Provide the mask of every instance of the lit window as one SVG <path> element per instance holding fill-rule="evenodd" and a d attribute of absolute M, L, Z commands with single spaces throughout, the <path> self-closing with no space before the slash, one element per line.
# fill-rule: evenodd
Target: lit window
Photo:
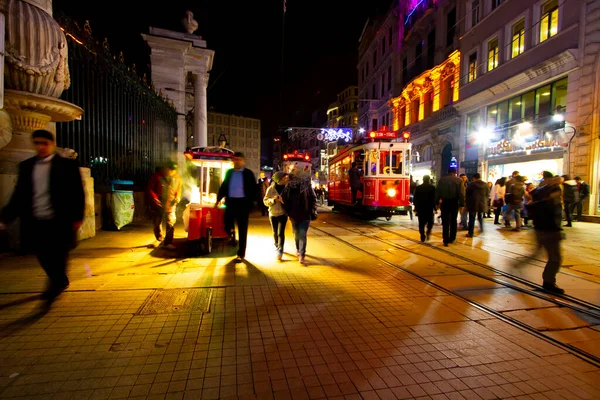
<path fill-rule="evenodd" d="M 477 77 L 477 53 L 475 52 L 469 56 L 468 71 L 468 82 L 470 82 L 476 79 Z"/>
<path fill-rule="evenodd" d="M 553 36 L 557 34 L 558 28 L 558 0 L 551 0 L 545 4 L 542 8 L 542 16 L 540 22 L 540 42 L 542 42 Z"/>
<path fill-rule="evenodd" d="M 499 51 L 498 46 L 498 39 L 496 38 L 491 40 L 488 44 L 488 63 L 487 70 L 490 71 L 494 69 L 498 66 Z"/>
<path fill-rule="evenodd" d="M 512 33 L 512 48 L 511 59 L 523 53 L 524 49 L 525 29 L 524 20 L 521 20 L 513 26 Z"/>

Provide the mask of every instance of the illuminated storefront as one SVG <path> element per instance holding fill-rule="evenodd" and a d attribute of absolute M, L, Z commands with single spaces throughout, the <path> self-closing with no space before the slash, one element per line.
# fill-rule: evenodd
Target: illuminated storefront
<path fill-rule="evenodd" d="M 484 162 L 480 163 L 480 170 L 489 182 L 509 175 L 514 171 L 518 171 L 532 182 L 537 183 L 541 178 L 541 173 L 546 170 L 559 175 L 564 174 L 563 167 L 567 146 L 575 131 L 564 122 L 568 84 L 566 77 L 543 86 L 535 88 L 524 93 L 466 115 L 466 137 L 465 160 L 477 159 L 482 152 Z"/>

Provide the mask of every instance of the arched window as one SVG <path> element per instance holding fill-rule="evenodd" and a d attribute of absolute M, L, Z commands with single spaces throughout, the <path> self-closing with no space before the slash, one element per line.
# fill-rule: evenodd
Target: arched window
<path fill-rule="evenodd" d="M 432 148 L 431 146 L 427 146 L 423 151 L 421 159 L 422 162 L 432 161 Z"/>

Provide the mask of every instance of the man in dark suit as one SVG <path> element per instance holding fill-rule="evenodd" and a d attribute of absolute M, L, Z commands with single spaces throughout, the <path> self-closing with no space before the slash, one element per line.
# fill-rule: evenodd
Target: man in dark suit
<path fill-rule="evenodd" d="M 434 215 L 436 208 L 436 188 L 430 182 L 430 176 L 426 174 L 423 178 L 423 183 L 414 189 L 414 201 L 415 210 L 418 216 L 420 237 L 422 242 L 429 241 L 434 221 Z M 425 233 L 425 227 L 427 224 L 427 230 Z"/>
<path fill-rule="evenodd" d="M 227 171 L 223 182 L 219 190 L 216 206 L 224 197 L 226 207 L 224 219 L 225 219 L 225 228 L 232 236 L 232 240 L 235 240 L 235 234 L 234 225 L 237 221 L 238 230 L 239 246 L 237 256 L 235 263 L 241 263 L 245 257 L 249 216 L 251 210 L 257 193 L 257 187 L 255 177 L 253 172 L 245 167 L 245 161 L 243 153 L 235 152 L 233 158 L 234 168 Z"/>
<path fill-rule="evenodd" d="M 55 142 L 53 134 L 45 130 L 36 130 L 32 135 L 37 155 L 21 163 L 19 167 L 19 175 L 15 190 L 10 201 L 0 214 L 1 224 L 10 223 L 20 216 L 22 225 L 23 241 L 30 244 L 49 279 L 47 290 L 43 294 L 44 299 L 51 301 L 69 286 L 69 281 L 66 272 L 69 251 L 74 248 L 77 232 L 83 221 L 85 202 L 83 186 L 77 162 L 61 157 L 55 153 Z"/>

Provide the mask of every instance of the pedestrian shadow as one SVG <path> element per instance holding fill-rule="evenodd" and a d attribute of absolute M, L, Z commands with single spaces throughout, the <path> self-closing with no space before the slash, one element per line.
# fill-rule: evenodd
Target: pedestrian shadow
<path fill-rule="evenodd" d="M 41 299 L 41 295 L 34 295 L 16 300 L 13 301 L 8 303 L 2 304 L 0 304 L 0 310 L 24 304 Z"/>
<path fill-rule="evenodd" d="M 235 256 L 237 252 L 237 246 L 230 245 L 226 239 L 217 239 L 213 241 L 212 249 L 211 253 L 206 254 L 201 251 L 199 241 L 190 241 L 185 238 L 178 238 L 173 240 L 173 245 L 175 249 L 171 250 L 161 247 L 154 248 L 149 255 L 156 258 L 171 259 L 202 258 L 210 258 L 208 259 Z"/>
<path fill-rule="evenodd" d="M 30 315 L 23 317 L 11 322 L 4 324 L 0 325 L 0 337 L 7 337 L 34 324 L 47 314 L 51 310 L 52 302 L 45 301 L 37 310 L 36 312 Z M 29 296 L 31 297 L 35 297 L 39 299 L 39 296 Z"/>

